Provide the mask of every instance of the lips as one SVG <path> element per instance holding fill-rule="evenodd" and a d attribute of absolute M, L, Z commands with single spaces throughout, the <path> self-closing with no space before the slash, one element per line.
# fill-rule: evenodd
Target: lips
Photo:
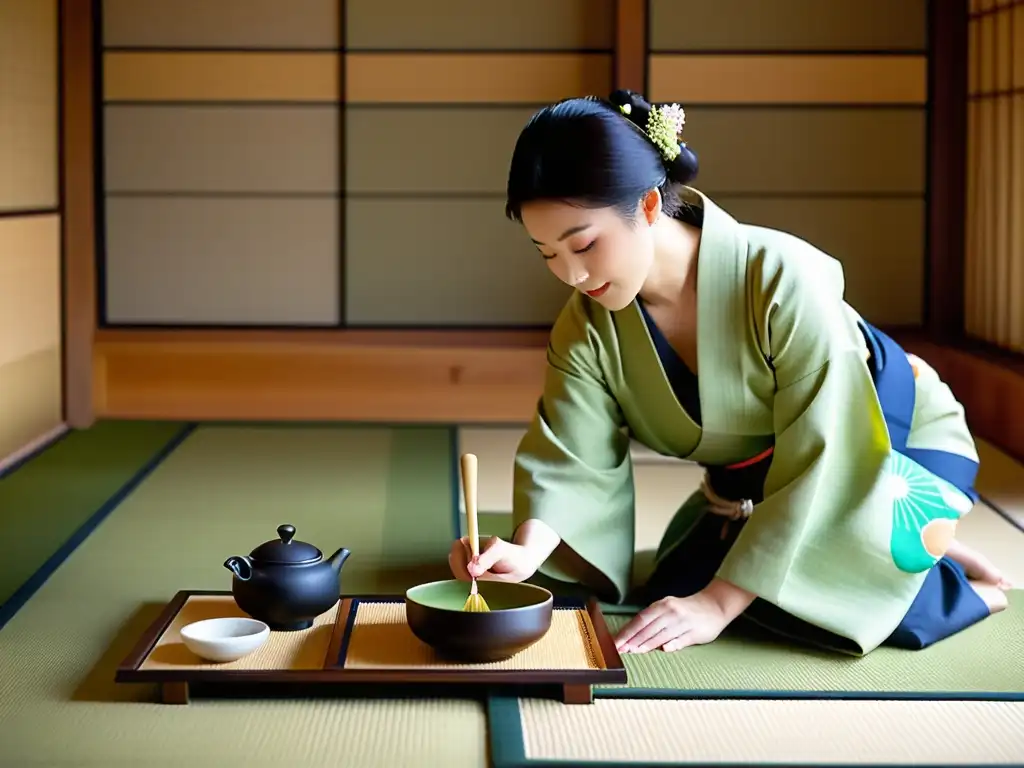
<path fill-rule="evenodd" d="M 611 284 L 607 282 L 594 290 L 586 291 L 587 295 L 596 298 L 602 295 L 607 291 Z"/>

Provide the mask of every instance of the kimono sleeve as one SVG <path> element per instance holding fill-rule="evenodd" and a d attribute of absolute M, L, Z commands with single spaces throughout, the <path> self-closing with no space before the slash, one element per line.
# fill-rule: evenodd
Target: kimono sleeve
<path fill-rule="evenodd" d="M 634 551 L 634 490 L 628 437 L 622 429 L 625 419 L 600 370 L 596 339 L 584 307 L 575 298 L 568 303 L 554 326 L 548 347 L 546 378 L 535 415 L 518 447 L 514 465 L 513 518 L 517 527 L 527 519 L 540 519 L 557 532 L 564 544 L 599 572 L 611 585 L 615 601 L 621 601 L 628 590 Z M 561 546 L 540 569 L 545 575 L 565 581 L 577 580 L 559 561 Z"/>
<path fill-rule="evenodd" d="M 842 300 L 843 280 L 838 263 L 795 239 L 778 254 L 767 256 L 761 273 L 755 277 L 754 320 L 765 356 L 777 380 L 773 406 L 775 448 L 763 495 L 717 574 L 805 621 L 854 641 L 864 653 L 880 644 L 903 618 L 924 577 L 897 569 L 890 552 L 893 500 L 892 484 L 886 470 L 891 451 L 888 432 L 854 317 Z"/>

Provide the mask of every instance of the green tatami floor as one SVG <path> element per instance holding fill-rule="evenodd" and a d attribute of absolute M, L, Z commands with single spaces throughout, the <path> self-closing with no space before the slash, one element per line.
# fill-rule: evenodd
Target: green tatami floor
<path fill-rule="evenodd" d="M 0 768 L 43 766 L 347 766 L 526 766 L 515 750 L 496 757 L 494 712 L 519 710 L 485 701 L 399 698 L 276 700 L 195 699 L 188 707 L 162 705 L 151 687 L 113 684 L 114 669 L 177 590 L 229 590 L 232 577 L 222 562 L 275 537 L 279 524 L 294 524 L 297 536 L 329 554 L 344 546 L 352 553 L 341 574 L 344 593 L 397 593 L 414 584 L 449 576 L 447 554 L 461 524 L 456 462 L 459 450 L 475 450 L 481 459 L 482 532 L 507 533 L 505 448 L 473 447 L 455 428 L 330 425 L 105 423 L 67 437 L 0 480 L 0 535 L 7 556 L 0 558 Z M 1015 591 L 1011 609 L 983 629 L 905 664 L 880 657 L 858 667 L 847 660 L 801 657 L 770 641 L 745 650 L 735 638 L 693 654 L 629 656 L 630 686 L 597 691 L 601 708 L 577 708 L 572 717 L 591 717 L 629 700 L 675 699 L 673 713 L 698 689 L 711 688 L 734 699 L 768 697 L 779 690 L 937 694 L 1024 694 L 1024 681 L 1012 666 L 1024 652 L 1024 602 Z M 667 490 L 650 485 L 656 475 L 641 473 L 643 505 L 670 499 L 685 485 L 674 467 L 660 467 Z M 521 734 L 512 733 L 525 755 L 542 753 L 539 709 L 526 708 Z M 1024 702 L 973 702 L 1002 709 L 1015 724 L 1024 724 Z M 668 715 L 668 729 L 684 728 L 686 714 Z M 502 739 L 519 726 L 515 716 L 503 724 Z M 1006 673 L 983 667 L 986 655 Z M 764 701 L 749 716 L 764 718 Z"/>
<path fill-rule="evenodd" d="M 98 513 L 152 461 L 157 460 L 165 450 L 173 446 L 184 428 L 183 424 L 151 422 L 104 422 L 85 432 L 72 432 L 0 480 L 0 540 L 7 542 L 0 563 L 0 607 L 74 536 L 76 531 Z"/>

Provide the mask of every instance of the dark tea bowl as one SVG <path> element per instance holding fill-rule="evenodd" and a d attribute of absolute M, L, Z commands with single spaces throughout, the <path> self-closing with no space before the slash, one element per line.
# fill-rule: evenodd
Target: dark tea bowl
<path fill-rule="evenodd" d="M 531 584 L 493 581 L 477 581 L 478 591 L 491 609 L 486 612 L 465 612 L 463 608 L 469 595 L 470 583 L 458 580 L 447 580 L 423 584 L 409 589 L 404 596 L 408 623 L 414 635 L 448 660 L 467 663 L 487 663 L 507 659 L 540 640 L 551 627 L 553 604 L 552 592 Z"/>

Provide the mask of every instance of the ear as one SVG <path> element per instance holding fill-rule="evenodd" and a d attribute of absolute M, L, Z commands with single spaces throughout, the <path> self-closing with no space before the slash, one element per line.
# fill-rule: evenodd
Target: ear
<path fill-rule="evenodd" d="M 662 198 L 659 190 L 655 188 L 645 194 L 640 203 L 640 211 L 648 225 L 653 225 L 660 215 L 662 210 Z"/>

